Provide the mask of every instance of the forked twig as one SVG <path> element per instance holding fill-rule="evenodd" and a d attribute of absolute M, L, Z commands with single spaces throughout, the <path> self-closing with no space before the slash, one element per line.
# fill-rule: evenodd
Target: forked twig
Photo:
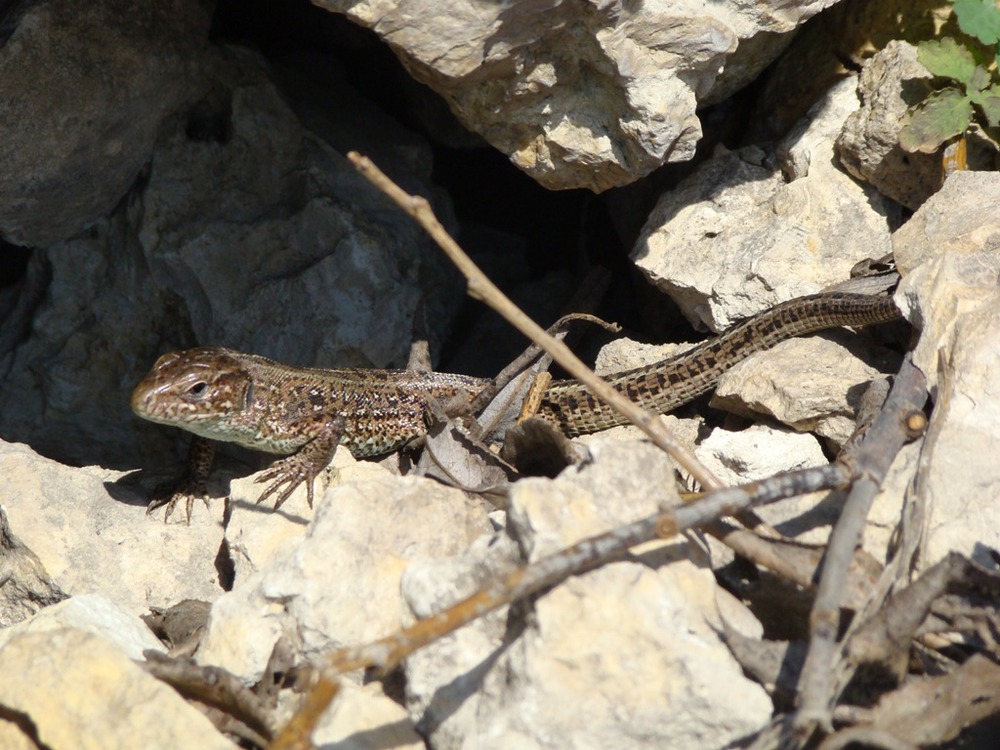
<path fill-rule="evenodd" d="M 587 386 L 596 397 L 610 405 L 643 431 L 660 448 L 665 451 L 706 489 L 718 489 L 724 486 L 699 460 L 664 427 L 658 415 L 648 411 L 618 392 L 586 366 L 566 345 L 550 336 L 537 324 L 506 297 L 475 264 L 448 233 L 436 218 L 426 198 L 407 194 L 366 157 L 352 150 L 347 156 L 356 169 L 423 227 L 467 279 L 469 296 L 482 301 L 500 314 L 518 330 L 541 347 L 574 378 Z"/>

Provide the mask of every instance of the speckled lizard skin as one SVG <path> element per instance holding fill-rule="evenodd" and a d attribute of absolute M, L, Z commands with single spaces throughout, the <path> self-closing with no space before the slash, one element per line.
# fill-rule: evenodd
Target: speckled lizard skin
<path fill-rule="evenodd" d="M 171 498 L 151 503 L 150 510 L 167 503 L 167 518 L 180 499 L 185 499 L 189 518 L 194 497 L 205 497 L 205 483 L 215 451 L 211 441 L 224 441 L 267 452 L 287 455 L 258 478 L 270 483 L 260 500 L 275 494 L 277 509 L 298 485 L 306 482 L 310 506 L 312 502 L 312 480 L 330 462 L 338 445 L 346 445 L 357 458 L 393 451 L 424 433 L 426 408 L 432 399 L 445 403 L 463 393 L 471 399 L 490 382 L 461 375 L 404 370 L 318 369 L 287 366 L 260 356 L 218 348 L 203 348 L 164 354 L 133 391 L 131 405 L 136 415 L 155 422 L 180 427 L 195 434 L 188 477 Z M 782 340 L 838 326 L 860 326 L 891 321 L 901 317 L 890 297 L 830 292 L 784 302 L 673 358 L 608 377 L 610 384 L 647 409 L 665 413 L 713 388 L 724 371 L 751 355 L 771 347 Z M 538 416 L 558 426 L 569 437 L 623 424 L 624 420 L 575 381 L 555 381 L 545 392 Z"/>

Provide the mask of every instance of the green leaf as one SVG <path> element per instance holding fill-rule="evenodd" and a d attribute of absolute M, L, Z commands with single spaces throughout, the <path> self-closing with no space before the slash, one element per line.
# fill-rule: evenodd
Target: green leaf
<path fill-rule="evenodd" d="M 954 0 L 954 12 L 960 29 L 965 33 L 976 38 L 984 44 L 990 46 L 995 46 L 1000 40 L 1000 10 L 996 6 L 994 0 Z"/>
<path fill-rule="evenodd" d="M 995 84 L 984 90 L 971 95 L 970 99 L 982 112 L 985 118 L 987 126 L 996 127 L 1000 126 L 1000 84 Z"/>
<path fill-rule="evenodd" d="M 938 77 L 950 78 L 963 83 L 968 82 L 973 76 L 976 66 L 975 61 L 970 51 L 966 47 L 959 45 L 952 37 L 945 37 L 938 41 L 922 41 L 917 46 L 917 57 L 919 62 L 924 65 L 933 76 Z"/>
<path fill-rule="evenodd" d="M 962 133 L 968 128 L 973 116 L 972 105 L 968 97 L 956 88 L 947 88 L 932 93 L 916 111 L 909 113 L 908 120 L 901 129 L 899 135 L 899 143 L 905 151 L 912 152 L 933 153 L 945 142 Z"/>
<path fill-rule="evenodd" d="M 967 90 L 970 92 L 977 92 L 986 89 L 992 82 L 992 77 L 989 71 L 977 64 L 968 82 Z"/>

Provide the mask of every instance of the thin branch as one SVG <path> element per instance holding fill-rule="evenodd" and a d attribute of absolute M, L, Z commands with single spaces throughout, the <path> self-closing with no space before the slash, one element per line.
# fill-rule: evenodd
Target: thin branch
<path fill-rule="evenodd" d="M 437 220 L 427 200 L 420 196 L 414 196 L 405 192 L 382 172 L 366 157 L 352 151 L 346 156 L 359 172 L 421 225 L 443 250 L 468 281 L 468 294 L 490 306 L 527 337 L 541 347 L 574 378 L 586 385 L 594 396 L 610 405 L 643 431 L 659 447 L 665 451 L 706 489 L 718 489 L 724 486 L 699 460 L 664 427 L 658 415 L 646 410 L 619 393 L 578 359 L 566 345 L 546 334 L 544 330 L 507 298 L 474 263 Z"/>
<path fill-rule="evenodd" d="M 817 725 L 832 732 L 832 709 L 835 697 L 831 678 L 836 650 L 841 598 L 848 567 L 860 540 L 872 502 L 902 444 L 914 438 L 914 421 L 924 424 L 922 410 L 927 398 L 925 380 L 922 372 L 913 364 L 911 355 L 906 356 L 884 406 L 854 453 L 845 459 L 856 478 L 831 536 L 810 619 L 811 633 L 809 648 L 799 685 L 799 709 L 795 723 L 801 736 L 807 736 Z"/>

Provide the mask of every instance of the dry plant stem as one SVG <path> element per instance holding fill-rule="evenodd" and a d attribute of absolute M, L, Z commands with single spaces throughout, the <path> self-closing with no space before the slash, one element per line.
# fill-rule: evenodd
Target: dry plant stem
<path fill-rule="evenodd" d="M 337 693 L 337 675 L 373 666 L 385 674 L 418 649 L 456 630 L 460 627 L 498 608 L 540 592 L 568 578 L 620 557 L 631 547 L 656 539 L 666 538 L 709 523 L 720 517 L 801 494 L 846 486 L 851 476 L 844 466 L 835 464 L 792 472 L 738 487 L 714 491 L 695 501 L 585 540 L 528 566 L 514 570 L 446 610 L 372 643 L 338 650 L 329 656 L 303 706 L 271 746 L 271 750 L 286 750 L 309 747 L 300 743 L 310 735 L 323 711 Z"/>
<path fill-rule="evenodd" d="M 486 303 L 526 336 L 541 347 L 574 378 L 588 387 L 594 396 L 609 404 L 642 430 L 659 447 L 665 451 L 706 489 L 718 489 L 724 486 L 694 455 L 664 428 L 657 415 L 648 412 L 616 391 L 579 360 L 566 345 L 550 336 L 506 297 L 470 259 L 436 219 L 427 200 L 419 196 L 411 196 L 396 185 L 367 158 L 356 152 L 349 152 L 347 156 L 357 170 L 419 223 L 438 244 L 467 279 L 469 295 Z"/>
<path fill-rule="evenodd" d="M 799 682 L 799 709 L 795 721 L 799 736 L 806 737 L 818 726 L 832 732 L 831 714 L 835 697 L 831 684 L 839 625 L 839 606 L 849 564 L 859 543 L 872 502 L 888 471 L 889 467 L 902 445 L 914 437 L 907 431 L 907 420 L 913 413 L 922 409 L 927 399 L 925 380 L 922 372 L 913 364 L 911 355 L 906 356 L 883 408 L 854 453 L 846 459 L 855 479 L 843 510 L 831 535 L 810 619 L 811 631 L 809 649 Z"/>
<path fill-rule="evenodd" d="M 174 688 L 182 695 L 218 709 L 242 722 L 260 737 L 270 739 L 275 733 L 270 721 L 270 711 L 258 697 L 231 674 L 221 669 L 197 665 L 187 659 L 171 659 L 164 657 L 157 652 L 150 651 L 145 653 L 147 660 L 144 665 L 145 670 L 158 679 Z"/>
<path fill-rule="evenodd" d="M 312 750 L 314 746 L 311 741 L 311 735 L 323 714 L 340 690 L 340 684 L 334 679 L 321 674 L 309 691 L 300 707 L 274 740 L 269 744 L 267 750 Z"/>

